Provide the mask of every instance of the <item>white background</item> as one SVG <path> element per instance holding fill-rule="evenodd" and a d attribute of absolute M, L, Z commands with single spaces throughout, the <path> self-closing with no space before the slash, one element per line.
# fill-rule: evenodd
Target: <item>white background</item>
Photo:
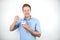
<path fill-rule="evenodd" d="M 37 38 L 37 40 L 60 40 L 60 36 L 59 33 L 60 35 L 59 24 L 59 1 L 57 0 L 0 0 L 0 40 L 19 40 L 20 39 L 19 34 L 19 33 L 18 29 L 12 32 L 9 31 L 9 27 L 13 21 L 14 20 L 14 16 L 18 15 L 20 18 L 23 18 L 22 6 L 25 2 L 26 3 L 30 4 L 32 8 L 31 15 L 36 18 L 40 21 L 41 31 L 42 29 L 42 34 L 40 38 Z"/>

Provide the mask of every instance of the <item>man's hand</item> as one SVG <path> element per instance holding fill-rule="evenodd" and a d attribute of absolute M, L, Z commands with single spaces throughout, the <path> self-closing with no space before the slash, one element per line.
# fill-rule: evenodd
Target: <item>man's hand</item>
<path fill-rule="evenodd" d="M 19 20 L 19 16 L 15 16 L 14 19 L 15 23 L 16 22 Z"/>
<path fill-rule="evenodd" d="M 21 25 L 27 30 L 29 30 L 30 29 L 28 25 L 26 24 Z"/>

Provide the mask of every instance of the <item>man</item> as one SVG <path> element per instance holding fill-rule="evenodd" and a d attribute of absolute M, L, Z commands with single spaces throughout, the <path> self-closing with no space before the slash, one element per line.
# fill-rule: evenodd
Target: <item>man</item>
<path fill-rule="evenodd" d="M 24 4 L 22 8 L 23 14 L 24 14 L 24 18 L 20 19 L 19 16 L 15 16 L 14 21 L 10 26 L 10 31 L 12 31 L 18 28 L 21 30 L 19 30 L 20 32 L 20 40 L 36 40 L 36 37 L 40 37 L 41 35 L 40 24 L 38 20 L 32 17 L 31 18 L 30 12 L 31 14 L 31 6 L 28 4 Z"/>

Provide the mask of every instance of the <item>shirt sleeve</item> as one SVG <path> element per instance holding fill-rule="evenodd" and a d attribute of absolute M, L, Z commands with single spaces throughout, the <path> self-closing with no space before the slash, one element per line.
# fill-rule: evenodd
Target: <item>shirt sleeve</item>
<path fill-rule="evenodd" d="M 39 21 L 36 22 L 35 31 L 38 31 L 41 35 L 41 30 L 40 23 Z"/>
<path fill-rule="evenodd" d="M 14 30 L 18 28 L 19 28 L 20 24 L 20 20 L 18 20 L 14 28 Z"/>

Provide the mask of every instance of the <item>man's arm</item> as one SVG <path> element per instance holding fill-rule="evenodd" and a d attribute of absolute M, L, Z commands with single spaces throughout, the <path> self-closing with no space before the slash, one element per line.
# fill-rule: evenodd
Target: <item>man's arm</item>
<path fill-rule="evenodd" d="M 10 31 L 13 31 L 16 24 L 15 20 L 10 26 Z"/>
<path fill-rule="evenodd" d="M 39 37 L 42 35 L 37 31 L 33 31 L 35 30 L 30 29 L 28 25 L 23 25 L 23 27 L 27 30 L 33 35 Z"/>
<path fill-rule="evenodd" d="M 14 17 L 14 21 L 10 26 L 10 31 L 13 31 L 17 21 L 18 21 L 19 17 L 17 16 Z"/>
<path fill-rule="evenodd" d="M 28 31 L 35 36 L 40 37 L 42 35 L 37 31 L 35 31 L 29 28 Z"/>

